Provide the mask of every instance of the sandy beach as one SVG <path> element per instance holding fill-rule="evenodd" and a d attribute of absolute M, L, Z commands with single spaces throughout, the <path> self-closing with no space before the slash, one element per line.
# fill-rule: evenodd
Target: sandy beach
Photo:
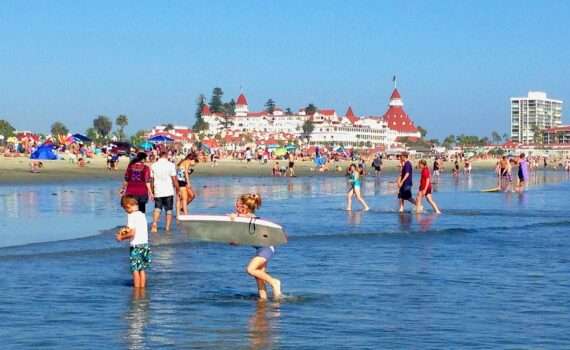
<path fill-rule="evenodd" d="M 44 166 L 39 173 L 31 173 L 30 168 L 30 160 L 24 157 L 10 158 L 0 157 L 0 184 L 39 183 L 61 183 L 77 181 L 98 181 L 108 179 L 121 179 L 127 164 L 127 158 L 121 158 L 118 170 L 110 171 L 106 169 L 106 160 L 102 157 L 91 158 L 85 167 L 81 167 L 67 160 L 43 161 Z M 271 169 L 274 162 L 265 163 L 253 162 L 248 165 L 244 161 L 230 160 L 220 160 L 214 168 L 211 163 L 200 163 L 196 165 L 194 176 L 271 176 Z M 298 177 L 317 176 L 342 176 L 350 162 L 345 161 L 334 163 L 334 166 L 339 166 L 342 170 L 338 172 L 334 169 L 324 172 L 316 171 L 313 161 L 295 161 L 295 172 Z M 485 169 L 493 169 L 496 160 L 478 160 L 473 162 L 474 171 Z M 395 173 L 398 169 L 399 162 L 395 160 L 385 160 L 383 170 L 387 173 Z M 444 171 L 452 169 L 452 165 L 449 161 L 444 167 Z M 286 166 L 286 161 L 280 161 L 280 166 Z"/>

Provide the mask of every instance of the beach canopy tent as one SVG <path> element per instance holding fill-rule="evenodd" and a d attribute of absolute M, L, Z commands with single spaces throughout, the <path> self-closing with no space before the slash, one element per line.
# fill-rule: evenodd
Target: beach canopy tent
<path fill-rule="evenodd" d="M 154 144 L 148 141 L 145 141 L 138 146 L 146 151 L 152 150 L 154 146 Z"/>
<path fill-rule="evenodd" d="M 88 137 L 79 133 L 76 133 L 72 135 L 73 140 L 76 142 L 91 142 L 92 140 Z"/>
<path fill-rule="evenodd" d="M 295 151 L 297 148 L 297 146 L 293 144 L 290 144 L 286 146 L 287 151 L 290 152 Z"/>
<path fill-rule="evenodd" d="M 154 143 L 158 143 L 173 142 L 173 139 L 167 136 L 163 135 L 157 135 L 148 139 L 148 141 Z"/>
<path fill-rule="evenodd" d="M 42 144 L 31 154 L 30 159 L 37 160 L 56 160 L 57 156 L 54 152 L 55 146 L 52 144 Z"/>

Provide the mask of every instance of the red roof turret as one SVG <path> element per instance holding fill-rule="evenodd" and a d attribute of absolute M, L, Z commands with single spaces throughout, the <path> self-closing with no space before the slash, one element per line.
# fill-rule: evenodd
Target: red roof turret
<path fill-rule="evenodd" d="M 354 114 L 352 109 L 350 105 L 347 110 L 345 115 L 348 120 L 353 124 L 357 121 L 358 121 L 358 117 Z"/>
<path fill-rule="evenodd" d="M 246 105 L 248 104 L 246 98 L 243 93 L 241 94 L 240 94 L 237 100 L 236 106 L 237 105 Z"/>
<path fill-rule="evenodd" d="M 399 99 L 401 99 L 401 97 L 398 90 L 395 87 L 390 98 L 390 100 Z"/>
<path fill-rule="evenodd" d="M 210 110 L 208 104 L 204 104 L 204 106 L 203 106 L 201 111 L 201 115 L 210 115 Z"/>

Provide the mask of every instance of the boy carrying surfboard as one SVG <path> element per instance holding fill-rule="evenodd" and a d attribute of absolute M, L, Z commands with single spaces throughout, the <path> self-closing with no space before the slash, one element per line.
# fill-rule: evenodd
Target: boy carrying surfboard
<path fill-rule="evenodd" d="M 275 247 L 271 246 L 263 247 L 259 246 L 255 246 L 256 254 L 249 262 L 246 270 L 248 274 L 255 278 L 260 299 L 265 300 L 267 299 L 267 294 L 266 283 L 270 285 L 273 291 L 273 298 L 278 300 L 281 296 L 281 281 L 271 276 L 267 271 L 267 266 L 269 262 L 275 254 Z M 235 207 L 236 211 L 235 213 L 230 215 L 230 218 L 234 219 L 238 216 L 243 217 L 255 217 L 255 212 L 261 205 L 261 198 L 259 194 L 250 193 L 242 195 L 237 199 Z"/>

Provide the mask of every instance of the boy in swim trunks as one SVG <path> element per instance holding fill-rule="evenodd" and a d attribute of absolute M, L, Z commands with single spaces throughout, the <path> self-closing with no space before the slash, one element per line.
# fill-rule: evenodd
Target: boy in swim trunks
<path fill-rule="evenodd" d="M 121 205 L 127 213 L 127 226 L 122 228 L 117 233 L 115 238 L 119 241 L 130 239 L 130 252 L 129 257 L 130 265 L 130 269 L 132 273 L 134 288 L 146 288 L 146 270 L 150 268 L 151 260 L 151 251 L 148 244 L 148 236 L 147 221 L 145 215 L 139 211 L 137 199 L 131 196 L 124 196 L 121 201 Z"/>
<path fill-rule="evenodd" d="M 275 250 L 274 246 L 262 247 L 255 246 L 256 254 L 250 261 L 246 270 L 248 274 L 255 278 L 257 284 L 259 296 L 261 300 L 266 300 L 267 298 L 266 282 L 272 287 L 274 299 L 279 299 L 281 296 L 281 282 L 267 273 L 267 266 L 269 262 L 275 254 Z M 255 217 L 254 211 L 261 206 L 261 197 L 257 194 L 245 194 L 240 196 L 236 202 L 236 213 L 231 215 L 230 218 L 235 218 L 235 216 L 250 217 Z"/>

